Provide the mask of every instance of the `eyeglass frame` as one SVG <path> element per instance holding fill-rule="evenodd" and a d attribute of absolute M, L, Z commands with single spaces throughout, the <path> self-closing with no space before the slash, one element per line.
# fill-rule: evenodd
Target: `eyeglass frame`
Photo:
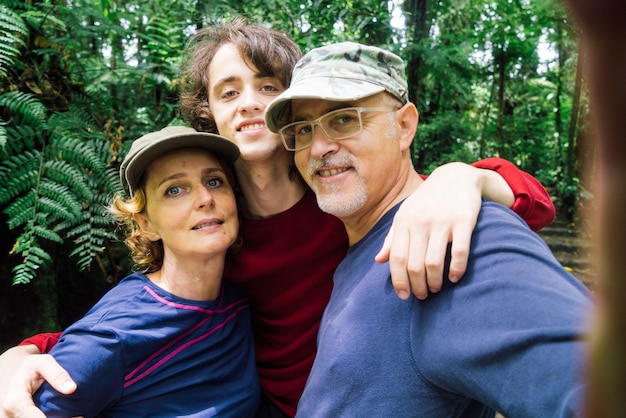
<path fill-rule="evenodd" d="M 320 127 L 323 133 L 330 139 L 334 141 L 337 141 L 349 138 L 359 134 L 363 129 L 363 121 L 361 116 L 363 112 L 393 112 L 398 110 L 397 108 L 385 107 L 362 107 L 347 107 L 334 110 L 328 112 L 313 121 L 296 121 L 288 124 L 279 129 L 278 132 L 285 148 L 289 151 L 299 151 L 307 148 L 311 146 L 313 142 L 314 129 L 316 125 Z M 320 121 L 329 115 L 351 110 L 355 110 L 357 112 L 359 124 L 359 128 L 357 131 L 341 137 L 332 137 L 325 129 Z M 308 124 L 311 128 L 311 141 L 307 145 L 300 148 L 295 148 L 295 138 L 294 141 L 294 149 L 288 146 L 285 136 L 285 130 L 299 124 Z"/>

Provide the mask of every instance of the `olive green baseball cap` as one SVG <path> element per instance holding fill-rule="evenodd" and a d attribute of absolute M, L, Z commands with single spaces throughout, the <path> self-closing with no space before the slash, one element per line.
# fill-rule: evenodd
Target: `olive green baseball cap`
<path fill-rule="evenodd" d="M 399 56 L 379 47 L 350 42 L 342 42 L 314 49 L 302 57 L 294 69 L 290 86 L 269 104 L 265 116 L 266 124 L 271 131 L 276 132 L 287 123 L 287 110 L 292 99 L 320 99 L 332 101 L 354 101 L 386 91 L 405 104 L 408 100 L 408 90 L 404 62 Z"/>
<path fill-rule="evenodd" d="M 231 165 L 239 156 L 240 152 L 236 144 L 224 137 L 214 134 L 199 132 L 192 128 L 184 126 L 170 126 L 158 131 L 149 133 L 135 140 L 120 167 L 120 178 L 126 192 L 132 197 L 133 192 L 139 185 L 140 180 L 145 170 L 152 161 L 163 154 L 180 148 L 203 148 L 209 150 L 217 156 L 222 158 Z"/>

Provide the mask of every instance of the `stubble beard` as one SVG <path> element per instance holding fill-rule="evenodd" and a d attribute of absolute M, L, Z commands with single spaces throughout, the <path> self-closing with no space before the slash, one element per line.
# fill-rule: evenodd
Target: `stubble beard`
<path fill-rule="evenodd" d="M 313 183 L 312 188 L 316 195 L 318 205 L 322 211 L 334 215 L 341 219 L 352 215 L 367 204 L 367 193 L 364 180 L 359 176 L 358 172 L 353 165 L 352 174 L 356 174 L 356 185 L 350 190 L 346 190 L 343 183 L 328 183 L 320 184 Z M 343 162 L 339 162 L 335 159 L 332 161 L 318 161 L 309 166 L 309 173 L 314 173 L 323 166 L 342 165 Z M 343 158 L 344 162 L 348 158 Z"/>

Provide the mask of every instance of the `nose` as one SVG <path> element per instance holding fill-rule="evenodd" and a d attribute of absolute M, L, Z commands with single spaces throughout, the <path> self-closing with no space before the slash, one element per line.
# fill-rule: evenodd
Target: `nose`
<path fill-rule="evenodd" d="M 338 141 L 330 139 L 318 123 L 312 125 L 312 134 L 310 150 L 312 157 L 320 159 L 324 157 L 329 154 L 335 153 L 338 149 L 340 145 Z"/>
<path fill-rule="evenodd" d="M 238 108 L 239 112 L 255 112 L 263 111 L 264 107 L 263 102 L 261 101 L 257 92 L 251 89 L 246 89 L 241 93 L 240 100 L 241 98 L 240 104 Z"/>
<path fill-rule="evenodd" d="M 210 207 L 214 206 L 215 201 L 211 192 L 205 185 L 199 184 L 196 188 L 196 200 L 197 204 L 195 205 L 199 208 Z"/>

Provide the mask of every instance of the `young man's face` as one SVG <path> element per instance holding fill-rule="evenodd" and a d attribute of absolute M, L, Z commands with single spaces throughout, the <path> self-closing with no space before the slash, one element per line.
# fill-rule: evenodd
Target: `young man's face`
<path fill-rule="evenodd" d="M 388 199 L 387 192 L 397 180 L 397 171 L 402 154 L 395 119 L 395 108 L 383 102 L 384 95 L 380 94 L 359 101 L 342 103 L 322 100 L 292 100 L 291 105 L 294 121 L 312 121 L 333 110 L 350 107 L 385 107 L 391 110 L 387 112 L 363 112 L 361 116 L 363 128 L 361 132 L 352 137 L 339 140 L 331 140 L 318 126 L 314 126 L 311 146 L 295 152 L 295 164 L 305 180 L 317 195 L 318 204 L 323 211 L 337 216 L 345 222 L 357 219 L 383 203 Z"/>
<path fill-rule="evenodd" d="M 264 115 L 267 105 L 284 90 L 284 86 L 277 78 L 261 76 L 255 68 L 250 68 L 241 55 L 237 48 L 232 44 L 224 44 L 216 53 L 209 67 L 209 81 L 208 94 L 210 107 L 220 134 L 232 140 L 239 146 L 242 160 L 255 160 L 267 158 L 276 152 L 285 153 L 279 136 L 268 130 L 265 124 Z"/>

